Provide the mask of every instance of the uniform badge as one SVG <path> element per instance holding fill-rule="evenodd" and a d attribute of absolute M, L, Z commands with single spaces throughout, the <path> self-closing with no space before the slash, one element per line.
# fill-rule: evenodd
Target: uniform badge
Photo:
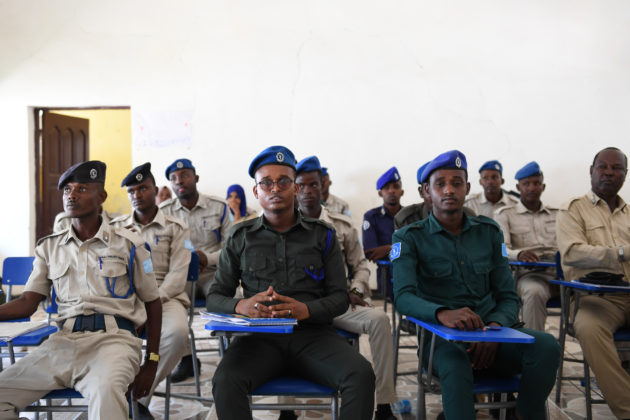
<path fill-rule="evenodd" d="M 364 220 L 363 225 L 363 230 L 368 230 L 370 228 L 370 224 L 368 220 Z"/>
<path fill-rule="evenodd" d="M 396 173 L 395 172 L 394 177 L 397 181 L 399 179 L 399 175 Z"/>
<path fill-rule="evenodd" d="M 497 171 L 500 171 L 500 167 L 499 164 L 495 164 L 494 166 Z"/>
<path fill-rule="evenodd" d="M 276 158 L 278 162 L 282 162 L 284 161 L 284 157 L 283 153 L 279 152 L 276 154 Z"/>
<path fill-rule="evenodd" d="M 91 168 L 89 175 L 91 179 L 96 179 L 98 175 L 97 170 L 93 168 L 92 170 Z"/>
<path fill-rule="evenodd" d="M 458 168 L 460 168 L 462 163 L 460 157 L 457 157 L 455 161 L 455 166 Z"/>
<path fill-rule="evenodd" d="M 401 242 L 397 242 L 397 243 L 392 244 L 392 247 L 390 251 L 389 256 L 390 260 L 392 261 L 396 259 L 400 256 L 401 250 Z"/>
<path fill-rule="evenodd" d="M 194 247 L 191 241 L 189 240 L 185 240 L 184 243 L 184 247 L 192 252 L 194 251 Z"/>
<path fill-rule="evenodd" d="M 180 169 L 183 168 L 184 164 L 183 166 L 183 162 L 179 161 L 176 163 L 176 167 Z"/>
<path fill-rule="evenodd" d="M 506 258 L 508 257 L 507 248 L 506 244 L 504 243 L 502 243 L 501 246 L 502 252 L 502 256 Z"/>
<path fill-rule="evenodd" d="M 143 268 L 145 273 L 148 274 L 152 272 L 153 270 L 152 260 L 153 259 L 149 258 L 143 262 Z"/>
<path fill-rule="evenodd" d="M 135 177 L 137 181 L 140 181 L 138 182 L 142 181 L 143 177 L 144 176 L 140 173 L 136 174 L 136 177 Z"/>

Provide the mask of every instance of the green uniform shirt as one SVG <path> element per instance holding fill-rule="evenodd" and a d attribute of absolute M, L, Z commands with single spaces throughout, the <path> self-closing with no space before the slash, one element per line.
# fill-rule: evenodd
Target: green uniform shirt
<path fill-rule="evenodd" d="M 207 309 L 214 312 L 233 313 L 239 300 L 233 297 L 240 280 L 242 282 L 244 297 L 248 298 L 267 289 L 271 285 L 277 293 L 290 297 L 307 304 L 311 317 L 305 323 L 330 324 L 333 318 L 344 313 L 348 307 L 348 300 L 344 264 L 338 241 L 333 228 L 324 222 L 305 217 L 296 211 L 297 221 L 287 232 L 279 233 L 269 226 L 263 216 L 239 223 L 232 228 L 220 256 L 218 268 L 207 297 Z"/>
<path fill-rule="evenodd" d="M 468 307 L 480 316 L 486 324 L 493 321 L 505 326 L 513 326 L 517 320 L 519 303 L 507 258 L 503 256 L 503 235 L 497 224 L 486 216 L 470 217 L 464 215 L 464 227 L 460 235 L 456 236 L 445 230 L 431 213 L 429 218 L 412 224 L 395 232 L 393 236 L 392 256 L 394 273 L 395 306 L 400 313 L 412 316 L 428 322 L 437 323 L 436 311 L 441 308 L 456 309 Z"/>

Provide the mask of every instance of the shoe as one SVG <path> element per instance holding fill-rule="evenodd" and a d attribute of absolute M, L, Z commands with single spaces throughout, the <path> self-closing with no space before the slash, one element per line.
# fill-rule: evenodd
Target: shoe
<path fill-rule="evenodd" d="M 374 419 L 377 420 L 397 420 L 392 411 L 391 408 L 390 404 L 378 404 Z"/>
<path fill-rule="evenodd" d="M 436 418 L 436 420 L 445 420 L 445 416 L 443 411 L 441 412 L 440 412 Z"/>
<path fill-rule="evenodd" d="M 137 405 L 138 409 L 136 415 L 136 419 L 143 420 L 153 420 L 154 418 L 147 407 L 142 404 L 138 402 Z"/>
<path fill-rule="evenodd" d="M 176 383 L 181 382 L 191 377 L 194 377 L 194 372 L 192 360 L 192 355 L 187 355 L 182 358 L 179 363 L 175 369 L 171 374 L 171 382 Z M 199 359 L 197 357 L 197 362 L 198 372 L 201 373 L 201 364 Z"/>
<path fill-rule="evenodd" d="M 298 418 L 294 411 L 288 410 L 281 410 L 280 413 L 278 420 L 297 420 Z"/>

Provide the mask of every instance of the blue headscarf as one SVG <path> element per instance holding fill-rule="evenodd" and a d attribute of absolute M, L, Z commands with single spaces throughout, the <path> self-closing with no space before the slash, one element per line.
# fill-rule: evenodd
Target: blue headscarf
<path fill-rule="evenodd" d="M 247 211 L 246 200 L 244 190 L 239 184 L 235 184 L 228 187 L 226 199 L 229 197 L 232 192 L 236 192 L 240 200 L 239 210 L 241 214 L 241 217 L 245 217 L 247 215 Z M 233 212 L 230 208 L 230 212 L 234 213 Z"/>

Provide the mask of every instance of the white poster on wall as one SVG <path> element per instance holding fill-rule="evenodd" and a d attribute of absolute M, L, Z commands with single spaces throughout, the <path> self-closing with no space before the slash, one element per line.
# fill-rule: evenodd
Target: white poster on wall
<path fill-rule="evenodd" d="M 192 115 L 192 111 L 136 111 L 132 109 L 132 123 L 135 143 L 140 147 L 164 148 L 176 146 L 181 147 L 190 147 L 192 140 L 192 129 L 191 125 Z"/>

